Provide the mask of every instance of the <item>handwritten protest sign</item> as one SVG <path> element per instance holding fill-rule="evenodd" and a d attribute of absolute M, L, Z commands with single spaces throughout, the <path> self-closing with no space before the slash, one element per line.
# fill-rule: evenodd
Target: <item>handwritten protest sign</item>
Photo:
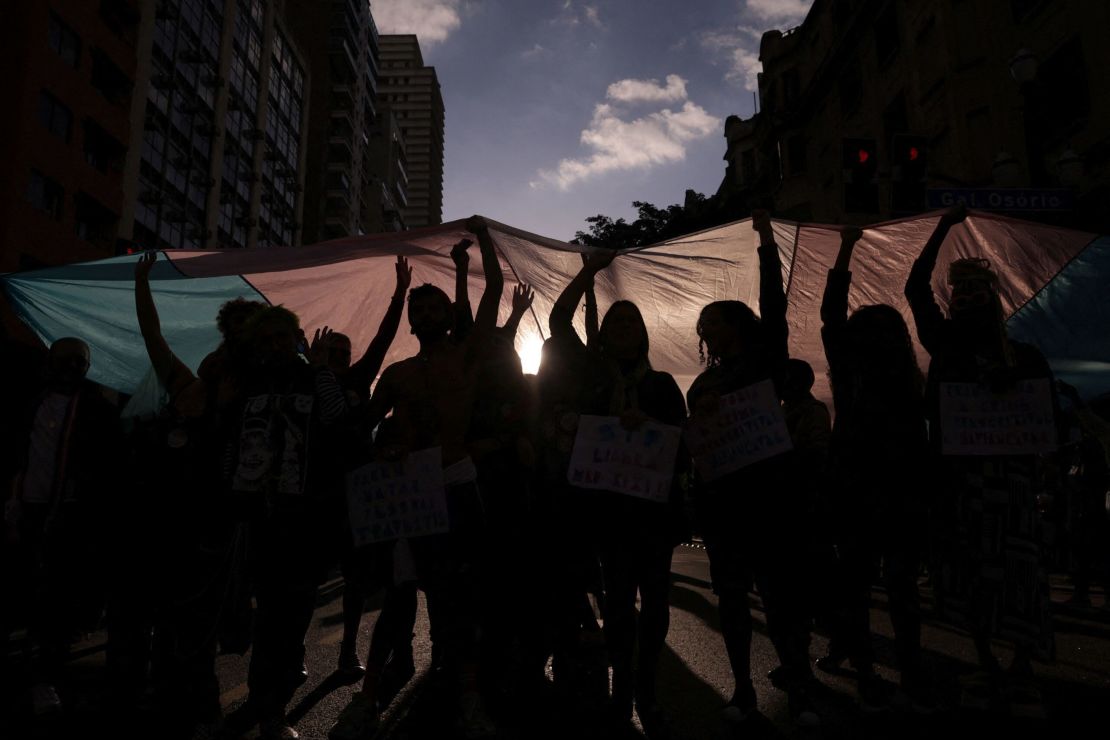
<path fill-rule="evenodd" d="M 718 412 L 705 417 L 692 419 L 686 430 L 687 443 L 694 459 L 695 468 L 703 480 L 712 481 L 759 461 L 790 451 L 792 444 L 778 397 L 770 380 L 765 380 L 721 397 Z"/>
<path fill-rule="evenodd" d="M 585 415 L 580 417 L 568 472 L 568 480 L 571 484 L 585 488 L 611 491 L 662 503 L 669 499 L 675 462 L 681 438 L 680 428 L 649 421 L 632 430 L 625 429 L 618 418 Z"/>
<path fill-rule="evenodd" d="M 370 463 L 350 473 L 347 478 L 347 498 L 353 539 L 356 547 L 378 542 L 443 533 L 448 531 L 449 523 L 443 476 L 441 448 L 434 448 L 411 453 L 404 461 Z"/>
<path fill-rule="evenodd" d="M 1050 383 L 1047 379 L 1019 381 L 1016 386 L 1002 393 L 994 393 L 989 387 L 971 383 L 940 383 L 940 423 L 942 455 L 1014 455 L 1047 453 L 1057 449 L 1057 436 Z"/>

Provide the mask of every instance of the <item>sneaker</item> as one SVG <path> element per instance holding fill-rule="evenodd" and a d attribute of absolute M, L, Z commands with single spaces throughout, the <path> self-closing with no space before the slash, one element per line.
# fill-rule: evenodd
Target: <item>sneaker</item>
<path fill-rule="evenodd" d="M 289 724 L 284 716 L 259 722 L 259 736 L 260 740 L 298 740 L 300 737 L 299 733 Z"/>
<path fill-rule="evenodd" d="M 749 688 L 745 691 L 737 690 L 727 704 L 722 708 L 722 717 L 725 721 L 735 724 L 744 723 L 758 713 L 758 708 L 754 689 Z"/>
<path fill-rule="evenodd" d="M 459 698 L 459 714 L 456 722 L 456 726 L 468 740 L 491 737 L 496 733 L 496 727 L 486 714 L 479 694 L 475 691 L 465 691 Z"/>
<path fill-rule="evenodd" d="M 986 710 L 997 697 L 998 691 L 998 677 L 996 673 L 984 671 L 976 671 L 959 677 L 958 682 L 961 688 L 961 696 L 960 703 L 962 707 L 971 709 Z"/>
<path fill-rule="evenodd" d="M 373 702 L 368 699 L 365 694 L 358 692 L 340 713 L 335 723 L 328 733 L 329 740 L 367 740 L 372 737 L 379 727 L 380 719 L 379 714 Z"/>
<path fill-rule="evenodd" d="M 807 694 L 803 691 L 793 691 L 788 696 L 788 709 L 790 717 L 796 726 L 807 729 L 818 728 L 821 724 L 821 720 Z"/>
<path fill-rule="evenodd" d="M 874 714 L 886 711 L 890 708 L 893 692 L 888 684 L 877 676 L 871 676 L 860 680 L 858 689 L 860 708 L 865 714 Z"/>
<path fill-rule="evenodd" d="M 35 716 L 41 716 L 57 713 L 61 711 L 62 707 L 60 699 L 54 687 L 51 685 L 43 683 L 33 685 L 30 691 L 32 710 Z"/>
<path fill-rule="evenodd" d="M 1042 693 L 1032 682 L 1023 681 L 1010 685 L 1005 692 L 1005 697 L 1009 704 L 1011 716 L 1030 719 L 1046 719 Z"/>
<path fill-rule="evenodd" d="M 362 678 L 365 674 L 365 668 L 358 656 L 355 645 L 349 645 L 343 644 L 340 650 L 337 663 L 337 671 L 342 678 L 352 681 Z"/>

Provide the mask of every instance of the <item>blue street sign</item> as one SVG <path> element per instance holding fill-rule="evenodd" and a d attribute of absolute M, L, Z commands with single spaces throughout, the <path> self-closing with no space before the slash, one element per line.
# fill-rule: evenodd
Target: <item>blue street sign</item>
<path fill-rule="evenodd" d="M 969 208 L 992 211 L 1066 211 L 1074 209 L 1074 191 L 1067 189 L 1012 188 L 941 188 L 927 190 L 929 208 L 933 209 L 950 207 L 962 202 Z"/>

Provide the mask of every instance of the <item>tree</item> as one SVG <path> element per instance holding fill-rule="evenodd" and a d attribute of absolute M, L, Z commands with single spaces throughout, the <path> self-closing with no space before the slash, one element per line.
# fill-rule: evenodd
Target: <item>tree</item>
<path fill-rule="evenodd" d="M 662 209 L 648 202 L 636 201 L 632 203 L 639 216 L 630 224 L 622 218 L 616 219 L 600 214 L 586 218 L 589 230 L 576 232 L 573 242 L 582 245 L 617 249 L 644 246 L 720 224 L 724 222 L 714 205 L 714 199 L 708 199 L 702 194 L 688 189 L 684 205 L 674 204 Z"/>

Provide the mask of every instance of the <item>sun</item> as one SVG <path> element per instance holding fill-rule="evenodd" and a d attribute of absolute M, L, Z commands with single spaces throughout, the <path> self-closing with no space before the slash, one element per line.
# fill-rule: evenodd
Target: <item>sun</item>
<path fill-rule="evenodd" d="M 533 374 L 537 373 L 540 365 L 543 343 L 543 339 L 538 334 L 523 332 L 517 352 L 521 360 L 523 372 L 527 374 Z"/>

